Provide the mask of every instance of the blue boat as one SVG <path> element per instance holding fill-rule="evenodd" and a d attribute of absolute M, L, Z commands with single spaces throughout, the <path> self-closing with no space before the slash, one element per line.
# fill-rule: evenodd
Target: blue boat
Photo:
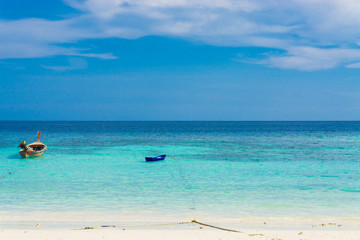
<path fill-rule="evenodd" d="M 164 160 L 166 157 L 166 155 L 159 155 L 161 156 L 153 157 L 145 157 L 146 161 L 157 161 Z"/>

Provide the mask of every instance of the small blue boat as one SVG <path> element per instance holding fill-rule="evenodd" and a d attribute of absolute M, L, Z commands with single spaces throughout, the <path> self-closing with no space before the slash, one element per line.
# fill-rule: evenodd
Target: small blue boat
<path fill-rule="evenodd" d="M 164 160 L 166 157 L 166 155 L 159 155 L 161 156 L 153 157 L 145 157 L 146 161 L 157 161 Z"/>

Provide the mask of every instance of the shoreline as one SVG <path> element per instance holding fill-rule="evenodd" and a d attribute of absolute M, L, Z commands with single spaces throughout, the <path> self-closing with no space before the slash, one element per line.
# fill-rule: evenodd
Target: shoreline
<path fill-rule="evenodd" d="M 194 212 L 170 213 L 147 211 L 110 211 L 112 212 L 106 211 L 21 211 L 11 210 L 9 211 L 0 211 L 0 224 L 4 224 L 4 222 L 31 222 L 35 221 L 54 222 L 102 222 L 129 223 L 137 222 L 140 223 L 150 222 L 148 223 L 171 222 L 186 222 L 194 220 L 199 220 L 211 222 L 226 223 L 239 223 L 243 222 L 254 223 L 263 223 L 269 221 L 280 223 L 294 223 L 325 222 L 334 222 L 338 221 L 358 223 L 360 228 L 360 217 L 350 216 L 339 216 L 321 215 L 315 216 L 311 215 L 307 216 L 301 216 L 298 214 L 291 215 L 263 216 L 245 214 L 247 215 L 241 215 L 217 214 L 205 212 Z"/>

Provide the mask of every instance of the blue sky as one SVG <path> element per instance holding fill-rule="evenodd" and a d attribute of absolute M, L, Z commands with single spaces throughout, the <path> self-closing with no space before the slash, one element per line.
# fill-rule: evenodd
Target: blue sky
<path fill-rule="evenodd" d="M 0 8 L 0 120 L 360 120 L 360 17 L 360 2 L 353 0 L 279 0 L 275 1 L 251 0 L 194 1 L 186 0 L 55 0 L 51 1 L 37 0 L 1 0 Z"/>

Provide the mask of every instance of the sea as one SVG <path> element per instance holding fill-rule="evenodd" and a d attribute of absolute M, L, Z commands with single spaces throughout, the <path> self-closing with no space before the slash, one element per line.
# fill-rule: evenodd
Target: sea
<path fill-rule="evenodd" d="M 56 212 L 71 211 L 112 212 L 140 214 L 144 212 L 155 214 L 199 213 L 209 213 L 227 216 L 325 216 L 358 217 L 360 213 L 360 122 L 319 121 L 291 122 L 195 121 L 99 121 L 0 121 L 0 211 L 45 211 Z M 37 131 L 41 131 L 41 140 L 48 148 L 42 157 L 21 158 L 17 148 L 20 142 L 26 140 L 28 144 L 37 140 Z M 168 155 L 164 161 L 146 162 L 144 157 L 154 157 L 162 154 Z"/>

